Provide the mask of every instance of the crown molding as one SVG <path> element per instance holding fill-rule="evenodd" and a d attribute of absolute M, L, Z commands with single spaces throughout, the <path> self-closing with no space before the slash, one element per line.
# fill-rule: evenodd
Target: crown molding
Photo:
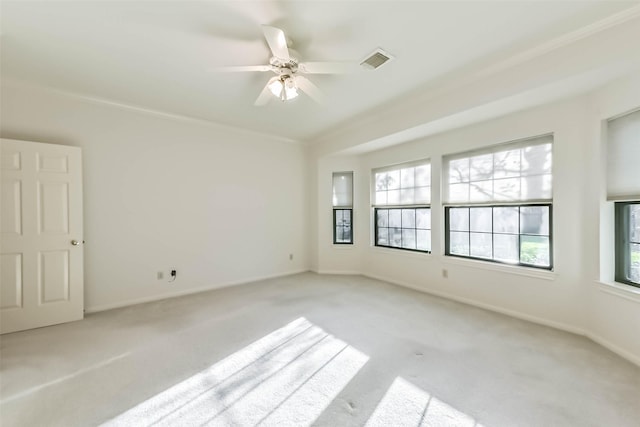
<path fill-rule="evenodd" d="M 98 105 L 114 107 L 120 109 L 166 119 L 211 127 L 223 131 L 233 132 L 255 137 L 268 138 L 276 142 L 288 143 L 297 145 L 306 146 L 307 142 L 288 138 L 278 135 L 270 134 L 229 125 L 206 119 L 164 111 L 136 105 L 124 103 L 106 98 L 83 94 L 43 85 L 39 85 L 15 79 L 2 78 L 2 86 L 25 87 L 43 91 L 70 98 L 76 99 Z"/>
<path fill-rule="evenodd" d="M 373 126 L 377 126 L 380 120 L 384 121 L 386 117 L 405 113 L 408 108 L 418 109 L 421 104 L 436 102 L 454 93 L 459 93 L 483 84 L 489 79 L 494 79 L 509 75 L 511 71 L 516 71 L 520 65 L 542 58 L 547 55 L 559 53 L 564 49 L 569 49 L 578 42 L 601 34 L 629 23 L 634 24 L 633 20 L 638 19 L 638 28 L 640 28 L 640 4 L 634 6 L 576 30 L 537 45 L 532 48 L 509 55 L 503 54 L 504 59 L 498 61 L 470 64 L 431 82 L 409 96 L 401 96 L 384 105 L 373 108 L 349 120 L 314 135 L 307 140 L 314 151 L 322 152 L 324 146 L 332 141 L 349 139 L 360 130 Z M 402 131 L 397 129 L 389 129 L 387 137 Z M 407 142 L 403 140 L 395 143 Z"/>
<path fill-rule="evenodd" d="M 493 74 L 511 68 L 569 45 L 599 33 L 608 29 L 625 23 L 636 18 L 640 17 L 640 4 L 578 29 L 543 43 L 535 47 L 514 55 L 507 59 L 499 62 L 482 70 L 478 76 L 483 76 Z"/>

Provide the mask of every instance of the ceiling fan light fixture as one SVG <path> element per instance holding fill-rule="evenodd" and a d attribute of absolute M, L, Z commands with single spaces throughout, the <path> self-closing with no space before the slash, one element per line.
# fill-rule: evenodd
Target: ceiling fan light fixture
<path fill-rule="evenodd" d="M 292 78 L 288 78 L 282 83 L 284 83 L 284 87 L 286 100 L 291 100 L 297 97 L 298 95 L 297 86 L 296 88 L 295 82 Z"/>
<path fill-rule="evenodd" d="M 301 74 L 333 74 L 345 72 L 350 67 L 345 67 L 343 63 L 321 62 L 300 63 L 298 54 L 288 47 L 288 41 L 283 30 L 263 24 L 262 28 L 265 38 L 273 56 L 269 60 L 269 65 L 253 66 L 237 66 L 224 68 L 236 71 L 250 72 L 261 71 L 271 71 L 277 75 L 269 80 L 254 103 L 255 106 L 264 106 L 272 99 L 271 94 L 283 102 L 293 100 L 300 95 L 299 90 L 318 103 L 322 103 L 324 99 L 322 92 L 311 81 Z"/>
<path fill-rule="evenodd" d="M 284 76 L 278 79 L 274 79 L 271 83 L 268 84 L 269 91 L 276 97 L 282 101 L 287 101 L 291 100 L 299 96 L 295 82 L 290 76 Z"/>
<path fill-rule="evenodd" d="M 269 89 L 275 97 L 280 98 L 283 92 L 283 88 L 284 86 L 282 81 L 278 79 L 275 79 L 268 85 Z"/>
<path fill-rule="evenodd" d="M 297 89 L 294 87 L 290 88 L 286 87 L 285 90 L 286 101 L 287 100 L 291 100 L 297 97 L 298 95 Z"/>

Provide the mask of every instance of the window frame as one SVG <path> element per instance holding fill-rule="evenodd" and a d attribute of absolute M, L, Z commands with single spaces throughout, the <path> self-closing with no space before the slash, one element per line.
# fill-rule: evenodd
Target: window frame
<path fill-rule="evenodd" d="M 431 218 L 431 203 L 433 188 L 433 171 L 430 157 L 399 163 L 371 169 L 371 182 L 370 195 L 372 202 L 371 206 L 373 213 L 373 247 L 377 247 L 387 249 L 408 251 L 423 254 L 431 254 L 433 249 L 432 242 L 433 220 L 431 219 L 429 226 L 430 239 L 429 244 L 430 250 L 415 249 L 386 245 L 382 245 L 378 244 L 379 227 L 378 226 L 378 210 L 383 210 L 424 209 L 428 209 Z M 398 200 L 398 203 L 388 203 L 388 198 L 386 203 L 376 203 L 378 191 L 376 187 L 377 181 L 375 174 L 396 171 L 400 173 L 403 169 L 419 167 L 427 165 L 429 169 L 428 176 L 428 186 L 419 186 L 407 187 L 404 189 L 409 189 L 428 188 L 428 201 L 419 201 L 417 204 L 414 197 L 413 202 L 404 204 Z M 397 191 L 402 191 L 402 184 L 400 184 Z M 413 227 L 414 230 L 424 230 Z"/>
<path fill-rule="evenodd" d="M 353 240 L 354 242 L 353 236 L 354 232 L 353 231 L 353 207 L 333 207 L 333 245 L 353 245 Z M 346 242 L 342 241 L 337 241 L 337 211 L 349 211 L 350 215 L 350 227 L 351 231 L 350 236 L 350 240 Z"/>
<path fill-rule="evenodd" d="M 333 238 L 332 241 L 333 245 L 354 245 L 354 230 L 353 226 L 354 220 L 353 214 L 354 180 L 354 171 L 341 171 L 339 172 L 332 172 L 332 190 L 334 197 L 332 203 L 332 217 L 333 229 L 332 234 Z M 351 230 L 350 240 L 346 242 L 341 242 L 337 241 L 337 211 L 349 211 L 350 221 L 349 225 Z M 349 197 L 347 197 L 349 204 L 340 204 L 336 199 L 336 177 L 340 177 L 344 178 L 346 176 L 350 176 L 349 181 L 351 186 L 348 192 Z"/>
<path fill-rule="evenodd" d="M 442 160 L 441 180 L 443 184 L 442 191 L 444 222 L 444 255 L 446 256 L 520 267 L 551 271 L 554 269 L 553 228 L 553 194 L 554 158 L 555 139 L 554 132 L 538 135 L 486 146 L 476 149 L 443 155 Z M 518 208 L 518 261 L 495 260 L 495 247 L 493 243 L 496 235 L 502 233 L 495 233 L 492 213 L 492 249 L 491 258 L 485 258 L 472 254 L 471 239 L 471 228 L 469 223 L 469 255 L 451 253 L 450 208 L 464 208 L 469 209 L 482 207 L 489 208 L 511 207 Z M 544 206 L 548 208 L 549 216 L 549 230 L 548 234 L 549 244 L 549 266 L 543 266 L 522 262 L 522 236 L 529 235 L 521 232 L 520 207 Z M 523 172 L 522 156 L 526 149 L 539 146 L 549 145 L 549 163 L 547 172 L 547 166 L 543 165 L 541 169 L 535 173 Z M 458 182 L 451 179 L 452 162 L 468 158 L 469 164 L 467 171 L 469 178 L 460 182 L 469 184 L 468 194 L 463 201 L 451 189 Z M 519 150 L 518 175 L 514 173 L 512 177 L 497 176 L 495 166 L 495 155 L 504 152 L 509 152 Z M 473 171 L 470 165 L 474 157 L 493 155 L 491 173 L 481 179 L 472 179 Z M 519 179 L 519 193 L 513 197 L 495 192 L 496 182 L 506 179 Z M 535 193 L 525 196 L 522 191 L 522 180 L 541 177 L 539 195 Z M 479 187 L 481 182 L 490 182 L 492 191 L 487 200 L 474 199 L 470 188 Z M 549 187 L 545 188 L 544 179 L 547 175 L 549 179 Z M 516 233 L 507 233 L 512 235 Z"/>
<path fill-rule="evenodd" d="M 614 202 L 615 222 L 614 228 L 615 242 L 615 274 L 614 279 L 617 282 L 636 287 L 640 287 L 640 282 L 635 282 L 629 279 L 628 276 L 630 269 L 630 244 L 636 242 L 630 242 L 628 237 L 630 224 L 629 223 L 629 215 L 626 208 L 632 205 L 640 205 L 640 200 L 631 200 L 631 201 Z"/>
<path fill-rule="evenodd" d="M 418 209 L 429 209 L 430 219 L 432 214 L 430 205 L 408 205 L 402 206 L 403 205 L 393 206 L 375 206 L 373 214 L 374 220 L 374 246 L 389 249 L 410 251 L 425 254 L 431 254 L 433 249 L 431 244 L 432 228 L 427 229 L 430 233 L 430 239 L 429 243 L 431 248 L 430 250 L 413 249 L 409 248 L 378 244 L 378 210 L 398 210 L 413 209 L 414 211 Z M 414 230 L 426 230 L 424 229 L 420 229 L 413 227 Z M 432 221 L 430 221 L 430 228 L 432 224 Z M 389 228 L 398 228 L 396 227 L 386 227 Z M 403 227 L 399 227 L 402 231 Z"/>
<path fill-rule="evenodd" d="M 539 203 L 540 202 L 528 203 L 516 203 L 476 204 L 453 204 L 444 206 L 444 219 L 445 223 L 444 234 L 444 252 L 445 256 L 488 262 L 498 264 L 552 271 L 554 270 L 553 241 L 553 202 Z M 502 261 L 490 258 L 484 258 L 470 255 L 450 254 L 450 219 L 449 212 L 451 208 L 465 208 L 469 209 L 478 208 L 493 208 L 510 207 L 514 208 L 529 207 L 534 207 L 536 206 L 548 207 L 549 211 L 549 266 L 540 266 L 521 262 L 521 236 L 528 236 L 529 234 L 524 234 L 520 232 L 520 212 L 518 212 L 518 262 L 510 262 Z M 493 235 L 502 233 L 494 233 L 493 228 L 490 234 L 493 242 Z M 467 234 L 471 234 L 471 226 Z M 471 221 L 471 215 L 469 215 L 469 224 Z M 492 229 L 493 227 L 493 218 L 492 220 Z"/>

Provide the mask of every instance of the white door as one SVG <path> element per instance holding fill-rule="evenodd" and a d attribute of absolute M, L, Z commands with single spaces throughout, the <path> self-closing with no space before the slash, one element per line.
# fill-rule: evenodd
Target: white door
<path fill-rule="evenodd" d="M 82 188 L 81 153 L 80 148 L 67 146 L 1 139 L 0 144 L 1 175 L 0 228 L 0 334 L 82 319 L 84 303 L 83 286 L 83 245 Z"/>

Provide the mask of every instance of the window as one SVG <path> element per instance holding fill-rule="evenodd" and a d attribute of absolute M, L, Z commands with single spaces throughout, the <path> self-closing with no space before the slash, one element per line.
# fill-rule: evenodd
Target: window
<path fill-rule="evenodd" d="M 611 201 L 640 200 L 640 169 L 638 165 L 640 161 L 640 109 L 628 114 L 610 120 L 607 125 L 607 198 Z"/>
<path fill-rule="evenodd" d="M 430 201 L 431 179 L 431 169 L 429 161 L 420 161 L 382 169 L 374 170 L 374 241 L 376 246 L 424 252 L 430 253 L 431 249 L 431 213 L 429 205 Z"/>
<path fill-rule="evenodd" d="M 640 157 L 640 109 L 613 119 L 609 120 L 607 131 L 607 199 L 615 202 L 615 281 L 640 287 L 640 170 L 638 161 Z"/>
<path fill-rule="evenodd" d="M 352 209 L 334 209 L 333 212 L 334 235 L 333 244 L 353 244 L 352 233 Z"/>
<path fill-rule="evenodd" d="M 445 255 L 455 256 L 548 269 L 552 269 L 552 136 L 545 136 L 491 147 L 487 149 L 448 156 L 444 157 L 445 245 Z"/>
<path fill-rule="evenodd" d="M 551 268 L 551 238 L 550 233 L 551 205 L 523 205 L 519 206 L 445 207 L 445 220 L 448 235 L 446 251 L 447 255 L 461 256 L 485 260 L 547 268 Z"/>
<path fill-rule="evenodd" d="M 616 239 L 616 262 L 615 277 L 616 281 L 640 287 L 640 201 L 633 202 L 621 202 L 615 203 L 615 213 L 616 225 L 615 229 Z"/>
<path fill-rule="evenodd" d="M 339 172 L 333 174 L 333 244 L 353 244 L 352 219 L 353 209 L 353 172 Z"/>

